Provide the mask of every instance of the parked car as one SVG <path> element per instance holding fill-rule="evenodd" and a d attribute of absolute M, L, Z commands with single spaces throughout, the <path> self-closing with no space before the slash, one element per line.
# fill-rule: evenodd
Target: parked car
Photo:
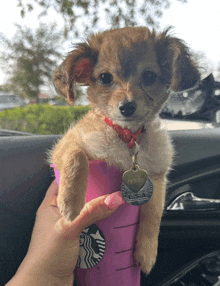
<path fill-rule="evenodd" d="M 220 158 L 220 129 L 215 127 L 192 130 L 173 130 L 169 132 L 176 150 L 175 162 L 170 174 L 165 207 L 160 231 L 158 255 L 156 264 L 149 276 L 142 273 L 141 280 L 141 285 L 166 286 L 197 286 L 220 285 Z M 49 186 L 54 178 L 53 171 L 46 163 L 46 151 L 53 146 L 60 136 L 52 135 L 18 136 L 10 136 L 0 137 L 0 168 L 2 176 L 0 176 L 0 265 L 0 285 L 4 285 L 15 273 L 27 251 L 35 219 L 35 214 Z M 196 112 L 196 118 L 201 121 L 204 113 L 204 122 L 208 124 L 208 118 L 214 118 L 213 108 L 217 109 L 217 103 L 209 105 L 209 102 L 213 103 L 216 99 L 212 98 L 212 94 L 207 93 L 203 100 L 206 107 L 202 105 Z M 181 120 L 180 113 L 177 120 Z M 191 116 L 192 121 L 193 114 L 183 116 Z"/>
<path fill-rule="evenodd" d="M 65 106 L 69 104 L 65 101 L 60 101 L 55 99 L 51 99 L 47 102 L 51 105 L 56 106 Z"/>
<path fill-rule="evenodd" d="M 0 96 L 0 111 L 3 111 L 7 109 L 11 109 L 17 107 L 21 107 L 21 108 L 28 104 L 29 101 L 20 97 L 19 95 L 9 94 L 1 95 Z"/>

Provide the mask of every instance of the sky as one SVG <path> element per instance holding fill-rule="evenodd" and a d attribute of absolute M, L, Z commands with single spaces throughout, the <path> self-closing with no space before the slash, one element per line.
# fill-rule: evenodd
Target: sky
<path fill-rule="evenodd" d="M 188 4 L 182 4 L 176 0 L 171 0 L 171 6 L 169 9 L 163 10 L 163 16 L 159 19 L 160 27 L 162 29 L 170 25 L 174 27 L 173 31 L 174 35 L 184 40 L 194 52 L 203 52 L 207 58 L 208 61 L 215 76 L 217 75 L 216 70 L 218 63 L 220 63 L 220 0 L 188 0 Z M 0 1 L 0 32 L 9 37 L 9 38 L 13 36 L 16 30 L 12 23 L 18 23 L 22 25 L 26 25 L 33 28 L 37 27 L 39 21 L 33 13 L 28 14 L 23 20 L 20 16 L 20 8 L 16 7 L 18 1 L 14 0 Z M 58 27 L 62 25 L 62 18 L 51 11 L 50 16 L 43 18 L 46 21 L 56 20 L 58 24 Z M 4 83 L 4 74 L 0 69 L 0 84 Z M 65 47 L 65 52 L 67 51 Z"/>

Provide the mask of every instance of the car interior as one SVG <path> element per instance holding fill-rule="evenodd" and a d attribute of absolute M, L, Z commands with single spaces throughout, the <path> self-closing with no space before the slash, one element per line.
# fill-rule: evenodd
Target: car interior
<path fill-rule="evenodd" d="M 142 274 L 141 285 L 216 285 L 209 281 L 217 281 L 220 273 L 220 239 L 220 131 L 217 127 L 213 129 L 169 131 L 176 150 L 175 162 L 169 176 L 166 204 L 161 226 L 159 241 L 159 250 L 156 264 L 149 276 Z M 60 137 L 59 135 L 37 135 L 33 136 L 6 136 L 0 138 L 0 168 L 1 172 L 0 181 L 1 188 L 0 197 L 0 243 L 1 259 L 0 272 L 1 286 L 12 278 L 24 257 L 27 251 L 35 219 L 35 214 L 49 186 L 54 178 L 53 171 L 46 162 L 47 157 L 46 153 Z M 189 274 L 190 270 L 196 272 L 197 276 Z M 175 281 L 183 278 L 183 282 Z M 173 282 L 168 282 L 175 278 Z"/>
<path fill-rule="evenodd" d="M 140 285 L 171 286 L 220 285 L 220 226 L 220 129 L 216 127 L 193 130 L 181 130 L 169 131 L 176 153 L 173 167 L 170 171 L 166 199 L 159 237 L 159 245 L 157 261 L 151 273 L 147 276 L 142 272 Z M 29 244 L 37 210 L 42 201 L 47 190 L 54 178 L 53 170 L 47 162 L 47 152 L 60 137 L 60 135 L 47 135 L 27 134 L 19 132 L 7 131 L 0 138 L 0 226 L 0 285 L 4 285 L 12 278 L 26 254 Z M 207 104 L 205 110 L 207 115 Z M 212 103 L 211 108 L 215 108 Z"/>

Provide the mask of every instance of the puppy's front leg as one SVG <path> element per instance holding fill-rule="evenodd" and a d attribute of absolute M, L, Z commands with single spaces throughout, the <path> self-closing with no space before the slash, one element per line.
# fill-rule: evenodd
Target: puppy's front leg
<path fill-rule="evenodd" d="M 147 274 L 149 274 L 151 270 L 155 263 L 157 254 L 158 242 L 158 238 L 160 226 L 161 218 L 162 216 L 165 197 L 166 179 L 165 174 L 159 177 L 161 178 L 152 179 L 154 190 L 152 197 L 148 203 L 141 206 L 140 209 L 140 223 L 137 235 L 137 239 L 136 244 L 135 251 L 134 255 L 136 260 L 137 265 Z"/>
<path fill-rule="evenodd" d="M 58 206 L 61 212 L 68 220 L 72 221 L 79 214 L 85 203 L 85 199 L 87 188 L 87 183 L 89 168 L 88 159 L 85 154 L 82 150 L 76 148 L 66 152 L 63 157 L 63 163 L 60 167 L 60 184 L 58 196 L 57 200 Z"/>

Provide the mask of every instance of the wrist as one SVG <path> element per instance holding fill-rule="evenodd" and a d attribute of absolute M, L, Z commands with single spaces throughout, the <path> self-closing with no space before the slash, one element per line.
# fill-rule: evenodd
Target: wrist
<path fill-rule="evenodd" d="M 60 277 L 59 274 L 55 275 L 44 270 L 43 264 L 42 266 L 37 263 L 36 264 L 32 263 L 29 264 L 25 261 L 23 261 L 13 278 L 4 286 L 40 286 L 72 286 L 74 283 L 74 277 L 73 275 Z"/>
<path fill-rule="evenodd" d="M 4 286 L 72 286 L 74 283 L 74 279 L 73 277 L 68 279 L 53 277 L 55 276 L 45 275 L 47 276 L 40 274 L 42 273 L 35 275 L 30 275 L 29 273 L 23 274 L 17 274 Z"/>

